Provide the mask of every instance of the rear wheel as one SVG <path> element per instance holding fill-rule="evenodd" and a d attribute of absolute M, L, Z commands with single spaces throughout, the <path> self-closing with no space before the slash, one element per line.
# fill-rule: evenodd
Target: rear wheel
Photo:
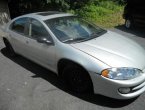
<path fill-rule="evenodd" d="M 17 55 L 16 54 L 13 49 L 11 45 L 7 39 L 3 39 L 4 43 L 6 47 L 7 52 L 8 50 L 9 55 L 13 57 Z"/>
<path fill-rule="evenodd" d="M 68 66 L 64 69 L 63 74 L 63 76 L 66 83 L 69 88 L 70 89 L 75 92 L 80 93 L 91 91 L 92 91 L 92 82 L 89 75 L 88 74 L 84 69 L 78 66 Z"/>

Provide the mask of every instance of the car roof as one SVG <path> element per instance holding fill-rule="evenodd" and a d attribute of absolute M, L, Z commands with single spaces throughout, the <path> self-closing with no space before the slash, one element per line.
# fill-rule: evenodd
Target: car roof
<path fill-rule="evenodd" d="M 25 17 L 29 17 L 38 19 L 44 21 L 48 19 L 50 19 L 60 17 L 69 16 L 73 16 L 73 14 L 66 13 L 62 12 L 54 11 L 49 11 L 45 12 L 40 12 L 32 13 L 24 15 L 23 15 L 17 18 Z"/>

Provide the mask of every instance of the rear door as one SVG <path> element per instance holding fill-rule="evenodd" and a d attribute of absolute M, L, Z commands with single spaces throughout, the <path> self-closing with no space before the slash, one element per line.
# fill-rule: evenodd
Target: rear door
<path fill-rule="evenodd" d="M 14 21 L 10 26 L 8 31 L 10 32 L 8 32 L 10 37 L 9 36 L 10 40 L 10 44 L 11 43 L 13 47 L 16 52 L 22 55 L 27 56 L 27 37 L 25 37 L 26 35 L 25 31 L 26 33 L 26 26 L 28 22 L 28 18 L 26 17 L 22 18 L 20 18 Z"/>

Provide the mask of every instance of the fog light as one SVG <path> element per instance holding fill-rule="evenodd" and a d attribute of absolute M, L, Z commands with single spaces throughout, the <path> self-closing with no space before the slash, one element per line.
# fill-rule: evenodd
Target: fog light
<path fill-rule="evenodd" d="M 119 92 L 125 94 L 129 93 L 131 90 L 130 88 L 119 88 Z"/>

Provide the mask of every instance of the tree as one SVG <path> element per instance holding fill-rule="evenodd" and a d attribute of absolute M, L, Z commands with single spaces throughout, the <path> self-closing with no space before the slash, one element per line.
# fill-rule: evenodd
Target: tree
<path fill-rule="evenodd" d="M 105 1 L 105 0 L 11 0 L 9 2 L 9 6 L 12 19 L 14 17 L 28 13 L 36 12 L 39 11 L 39 12 L 41 11 L 45 11 L 52 10 L 59 11 L 76 10 L 81 8 L 88 4 L 90 4 L 97 3 L 101 1 Z M 117 2 L 121 4 L 125 3 L 124 2 L 124 0 L 107 0 L 106 1 L 110 1 Z"/>

